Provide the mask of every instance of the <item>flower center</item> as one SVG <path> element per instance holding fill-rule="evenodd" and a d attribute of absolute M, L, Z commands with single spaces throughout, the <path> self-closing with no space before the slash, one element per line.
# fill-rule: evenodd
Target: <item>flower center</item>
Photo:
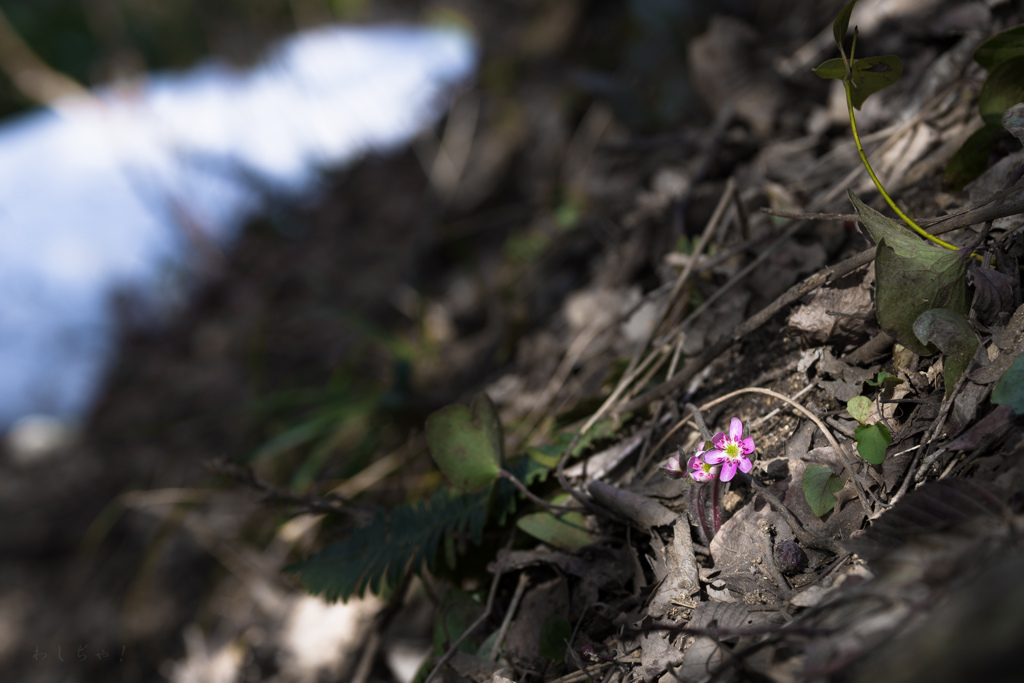
<path fill-rule="evenodd" d="M 735 443 L 728 443 L 725 448 L 725 451 L 728 457 L 733 458 L 738 458 L 740 455 L 740 451 L 739 444 Z"/>

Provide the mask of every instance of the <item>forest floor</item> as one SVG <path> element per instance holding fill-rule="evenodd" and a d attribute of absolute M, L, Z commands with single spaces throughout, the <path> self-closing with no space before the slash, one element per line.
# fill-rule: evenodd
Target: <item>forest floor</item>
<path fill-rule="evenodd" d="M 964 373 L 947 386 L 955 353 L 917 355 L 883 331 L 876 315 L 874 246 L 850 204 L 848 190 L 881 212 L 885 205 L 861 166 L 838 83 L 819 80 L 809 69 L 835 54 L 830 23 L 811 3 L 716 18 L 685 48 L 689 89 L 637 55 L 659 46 L 655 19 L 622 50 L 636 59 L 610 77 L 588 62 L 623 17 L 580 2 L 522 3 L 473 18 L 491 38 L 478 85 L 458 95 L 447 121 L 408 150 L 333 176 L 321 201 L 284 209 L 251 228 L 194 306 L 170 328 L 131 335 L 100 404 L 74 445 L 29 462 L 0 459 L 0 675 L 5 681 L 408 681 L 426 655 L 445 656 L 447 681 L 1009 680 L 1024 638 L 1021 547 L 1024 424 L 990 398 L 999 378 L 1024 353 L 1024 308 L 1016 259 L 1021 257 L 1021 144 L 1008 137 L 967 189 L 954 191 L 942 178 L 949 158 L 978 127 L 977 96 L 986 75 L 971 56 L 986 37 L 1024 20 L 1012 3 L 862 3 L 859 54 L 900 54 L 905 70 L 897 84 L 869 98 L 857 116 L 863 141 L 878 173 L 907 213 L 922 219 L 967 214 L 942 236 L 959 246 L 994 255 L 995 267 L 972 268 L 972 349 Z M 347 537 L 378 510 L 427 498 L 442 482 L 423 435 L 424 420 L 437 409 L 486 391 L 503 424 L 509 461 L 533 458 L 546 474 L 534 482 L 538 496 L 570 489 L 585 510 L 586 542 L 551 538 L 542 544 L 512 525 L 489 524 L 476 550 L 466 539 L 458 572 L 437 568 L 380 598 L 369 595 L 329 605 L 281 569 L 325 545 Z M 717 523 L 710 485 L 662 475 L 662 466 L 680 452 L 683 463 L 706 438 L 692 422 L 695 405 L 712 433 L 739 419 L 756 445 L 752 478 L 720 485 L 724 518 Z M 662 127 L 657 111 L 681 99 L 710 112 L 700 124 Z M 861 458 L 857 438 L 862 426 L 892 436 L 878 465 Z M 482 616 L 457 652 L 450 646 L 473 617 Z M 559 463 L 577 433 L 588 447 Z M 848 411 L 848 401 L 862 395 L 864 415 Z"/>

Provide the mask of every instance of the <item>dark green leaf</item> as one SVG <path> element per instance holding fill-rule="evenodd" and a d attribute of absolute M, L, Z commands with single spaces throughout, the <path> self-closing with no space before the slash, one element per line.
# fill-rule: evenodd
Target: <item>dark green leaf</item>
<path fill-rule="evenodd" d="M 852 65 L 851 100 L 854 107 L 859 110 L 867 97 L 895 83 L 900 78 L 903 69 L 901 60 L 897 56 L 891 55 L 886 55 L 854 60 Z"/>
<path fill-rule="evenodd" d="M 485 429 L 491 443 L 491 448 L 496 463 L 500 466 L 504 458 L 504 438 L 502 426 L 495 405 L 486 393 L 481 392 L 476 397 L 471 407 L 474 419 Z"/>
<path fill-rule="evenodd" d="M 433 637 L 435 655 L 443 655 L 452 644 L 459 639 L 484 611 L 484 606 L 464 591 L 454 587 L 446 591 L 436 612 Z M 472 654 L 476 652 L 482 638 L 479 634 L 472 634 L 459 644 L 459 651 Z"/>
<path fill-rule="evenodd" d="M 816 516 L 821 517 L 833 509 L 836 501 L 834 496 L 843 486 L 841 478 L 826 467 L 814 464 L 808 464 L 803 475 L 802 488 L 807 502 L 811 510 Z"/>
<path fill-rule="evenodd" d="M 1018 56 L 1001 63 L 991 71 L 979 94 L 979 111 L 983 120 L 987 123 L 1002 125 L 1002 118 L 1005 111 L 1012 106 L 1024 101 L 1024 56 Z"/>
<path fill-rule="evenodd" d="M 253 463 L 273 458 L 326 435 L 338 422 L 337 416 L 330 414 L 315 417 L 285 430 L 277 434 L 262 445 L 249 459 Z"/>
<path fill-rule="evenodd" d="M 886 448 L 892 443 L 891 434 L 885 424 L 878 423 L 869 425 L 859 425 L 854 429 L 858 452 L 865 461 L 874 464 L 880 464 L 884 461 Z"/>
<path fill-rule="evenodd" d="M 1013 409 L 1016 415 L 1024 415 L 1024 356 L 1018 356 L 996 385 L 992 394 L 992 402 L 999 405 L 1006 405 Z"/>
<path fill-rule="evenodd" d="M 572 636 L 573 626 L 571 622 L 563 616 L 558 614 L 550 614 L 544 622 L 541 628 L 539 652 L 541 656 L 556 662 L 563 660 L 568 641 Z"/>
<path fill-rule="evenodd" d="M 284 572 L 298 572 L 305 587 L 314 595 L 322 593 L 327 601 L 346 600 L 353 594 L 362 596 L 367 588 L 378 594 L 390 587 L 397 586 L 407 569 L 418 573 L 424 566 L 433 570 L 441 541 L 455 534 L 467 534 L 474 544 L 480 543 L 487 516 L 488 492 L 471 495 L 453 495 L 443 487 L 427 502 L 401 505 L 393 510 L 390 516 L 379 510 L 371 522 L 342 541 L 329 544 L 321 551 L 285 568 Z"/>
<path fill-rule="evenodd" d="M 943 370 L 946 396 L 950 395 L 954 386 L 970 363 L 980 342 L 971 325 L 964 316 L 948 309 L 937 308 L 923 312 L 914 323 L 914 332 L 923 343 L 936 345 L 944 354 Z"/>
<path fill-rule="evenodd" d="M 847 403 L 847 410 L 852 417 L 862 424 L 867 420 L 871 407 L 871 400 L 864 395 L 859 395 L 850 399 Z"/>
<path fill-rule="evenodd" d="M 853 9 L 858 0 L 852 0 L 840 11 L 833 24 L 833 33 L 835 42 L 841 53 L 845 54 L 843 43 L 844 43 Z"/>
<path fill-rule="evenodd" d="M 895 83 L 902 74 L 902 62 L 897 56 L 886 55 L 854 60 L 851 70 L 851 101 L 854 107 L 859 110 L 864 102 L 870 95 Z M 843 59 L 829 59 L 813 70 L 815 74 L 824 79 L 845 80 L 846 70 Z"/>
<path fill-rule="evenodd" d="M 580 512 L 570 512 L 561 514 L 557 517 L 549 511 L 543 511 L 526 515 L 517 520 L 517 527 L 521 530 L 539 540 L 552 546 L 572 551 L 576 551 L 594 543 L 594 539 L 586 527 L 586 520 Z M 559 505 L 571 500 L 568 494 L 561 494 L 552 500 L 553 504 Z"/>
<path fill-rule="evenodd" d="M 543 445 L 545 446 L 527 447 L 527 456 L 547 468 L 551 469 L 555 468 L 566 450 L 566 446 L 556 445 Z"/>
<path fill-rule="evenodd" d="M 1015 57 L 1024 56 L 1024 25 L 1020 25 L 1001 32 L 990 38 L 981 44 L 974 53 L 974 58 L 977 63 L 990 72 L 998 65 Z"/>
<path fill-rule="evenodd" d="M 969 309 L 966 280 L 966 254 L 931 245 L 864 204 L 850 191 L 849 196 L 861 222 L 878 245 L 876 253 L 876 311 L 879 324 L 905 347 L 918 354 L 927 355 L 934 353 L 935 349 L 920 342 L 914 333 L 913 324 L 922 313 L 933 308 L 947 308 L 966 316 Z"/>
<path fill-rule="evenodd" d="M 812 70 L 817 75 L 823 79 L 827 79 L 844 80 L 846 76 L 846 67 L 844 61 L 840 58 L 833 58 L 824 62 Z"/>
<path fill-rule="evenodd" d="M 475 402 L 473 410 L 461 405 L 450 405 L 435 412 L 427 418 L 425 426 L 425 437 L 432 456 L 455 490 L 462 492 L 477 492 L 489 486 L 497 479 L 501 461 L 501 429 L 489 400 L 485 397 Z"/>
<path fill-rule="evenodd" d="M 882 385 L 885 383 L 889 383 L 897 385 L 903 383 L 903 380 L 891 373 L 884 371 L 880 371 L 877 375 L 875 379 L 869 379 L 865 381 L 868 385 L 877 387 Z"/>
<path fill-rule="evenodd" d="M 988 169 L 990 156 L 1003 132 L 1002 126 L 993 123 L 989 123 L 973 133 L 947 163 L 944 173 L 944 182 L 955 191 L 962 190 L 965 185 L 978 177 Z"/>

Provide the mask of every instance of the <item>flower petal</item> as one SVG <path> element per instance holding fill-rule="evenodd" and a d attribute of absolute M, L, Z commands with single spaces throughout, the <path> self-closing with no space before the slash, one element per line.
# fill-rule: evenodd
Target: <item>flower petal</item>
<path fill-rule="evenodd" d="M 736 461 L 728 458 L 722 465 L 721 475 L 720 477 L 721 481 L 730 481 L 735 476 L 737 465 Z"/>
<path fill-rule="evenodd" d="M 713 436 L 712 441 L 712 445 L 716 448 L 724 448 L 724 443 L 727 439 L 726 434 L 722 432 L 718 432 Z"/>
<path fill-rule="evenodd" d="M 745 473 L 749 473 L 752 469 L 752 464 L 750 460 L 745 456 L 741 456 L 738 460 L 738 466 L 740 470 Z"/>
<path fill-rule="evenodd" d="M 736 442 L 742 439 L 743 427 L 742 421 L 735 417 L 731 419 L 729 437 Z"/>
<path fill-rule="evenodd" d="M 702 483 L 714 478 L 714 475 L 708 472 L 704 472 L 703 470 L 698 470 L 690 472 L 690 476 L 695 482 Z"/>
<path fill-rule="evenodd" d="M 753 439 L 751 437 L 747 437 L 740 442 L 740 447 L 743 454 L 746 455 L 754 452 L 755 448 L 755 444 Z"/>
<path fill-rule="evenodd" d="M 694 455 L 689 458 L 688 463 L 688 467 L 693 470 L 702 470 L 703 461 L 701 460 L 700 455 Z"/>
<path fill-rule="evenodd" d="M 711 450 L 713 451 L 708 451 L 702 454 L 702 458 L 705 463 L 714 465 L 729 460 L 728 454 L 721 450 Z"/>
<path fill-rule="evenodd" d="M 677 458 L 670 458 L 660 469 L 663 474 L 673 479 L 680 479 L 686 477 L 680 466 Z"/>

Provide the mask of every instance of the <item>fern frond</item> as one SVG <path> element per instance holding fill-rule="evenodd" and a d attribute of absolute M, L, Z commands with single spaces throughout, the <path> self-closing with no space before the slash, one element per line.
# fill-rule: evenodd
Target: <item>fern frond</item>
<path fill-rule="evenodd" d="M 283 569 L 287 572 L 298 572 L 305 587 L 314 595 L 322 593 L 328 601 L 347 600 L 353 593 L 362 596 L 368 588 L 377 595 L 388 587 L 397 586 L 407 570 L 419 573 L 424 566 L 433 570 L 441 541 L 457 534 L 468 534 L 474 544 L 479 545 L 486 519 L 489 490 L 470 495 L 457 495 L 442 487 L 427 501 L 400 505 L 388 515 L 383 511 L 378 511 L 371 523 L 356 531 L 344 541 L 328 544 L 322 551 Z"/>

